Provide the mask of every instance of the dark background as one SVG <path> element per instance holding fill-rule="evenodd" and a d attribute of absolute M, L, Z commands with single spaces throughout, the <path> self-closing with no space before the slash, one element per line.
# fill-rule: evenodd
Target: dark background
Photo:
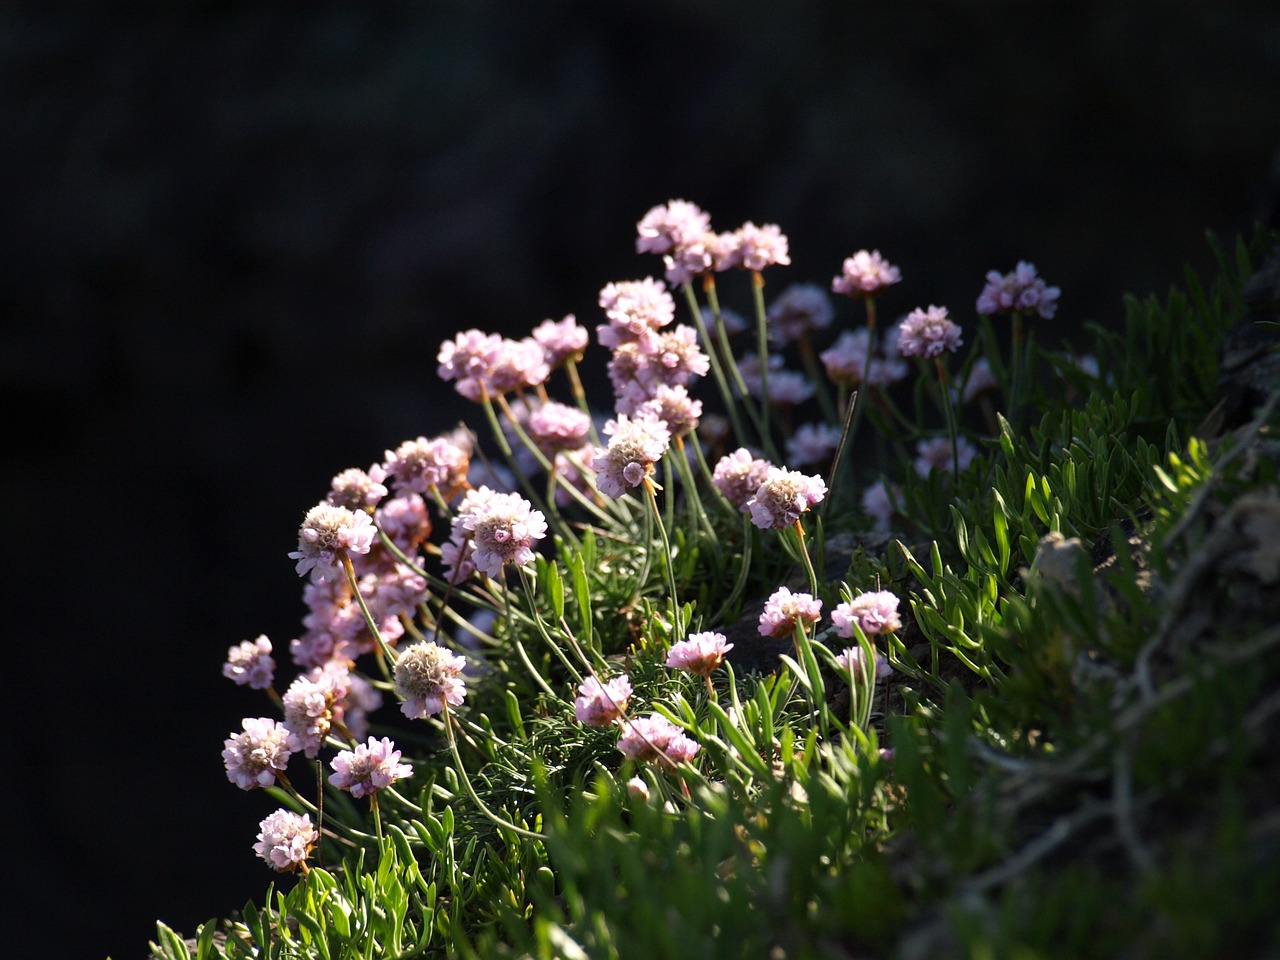
<path fill-rule="evenodd" d="M 438 344 L 466 326 L 517 333 L 571 311 L 594 327 L 596 291 L 606 282 L 660 272 L 658 261 L 635 256 L 633 224 L 652 205 L 678 196 L 699 202 L 722 230 L 748 220 L 779 223 L 790 236 L 794 267 L 768 275 L 773 292 L 792 279 L 826 283 L 853 249 L 878 246 L 906 276 L 888 310 L 941 302 L 966 322 L 986 271 L 1029 258 L 1064 292 L 1055 333 L 1119 319 L 1122 291 L 1165 290 L 1187 261 L 1207 269 L 1206 227 L 1230 237 L 1275 207 L 1273 166 L 1280 141 L 1280 13 L 1270 0 L 1212 6 L 1188 0 L 1034 5 L 971 0 L 928 4 L 660 2 L 498 4 L 476 1 L 362 10 L 319 4 L 273 13 L 238 4 L 106 11 L 7 5 L 0 13 L 0 279 L 3 448 L 5 646 L 16 654 L 10 675 L 4 845 L 9 848 L 6 950 L 34 931 L 48 956 L 141 957 L 157 916 L 183 931 L 261 896 L 271 876 L 249 849 L 270 801 L 227 782 L 218 752 L 242 716 L 269 713 L 264 700 L 219 676 L 226 647 L 264 632 L 285 649 L 303 609 L 290 560 L 298 522 L 340 468 L 369 465 L 402 439 L 441 431 L 469 412 L 435 379 Z"/>

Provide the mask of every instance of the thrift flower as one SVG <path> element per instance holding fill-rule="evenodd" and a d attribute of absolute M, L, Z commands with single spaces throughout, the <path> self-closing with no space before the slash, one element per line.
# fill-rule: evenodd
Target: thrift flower
<path fill-rule="evenodd" d="M 587 677 L 579 687 L 579 694 L 574 703 L 575 717 L 579 722 L 589 726 L 607 726 L 619 720 L 626 709 L 634 691 L 626 674 L 621 674 L 602 684 L 595 676 Z"/>
<path fill-rule="evenodd" d="M 824 498 L 827 492 L 825 482 L 818 476 L 807 476 L 799 472 L 777 467 L 770 467 L 765 479 L 747 504 L 753 524 L 763 529 L 783 529 L 796 523 L 801 515 Z"/>
<path fill-rule="evenodd" d="M 767 378 L 770 402 L 779 405 L 796 405 L 809 399 L 815 394 L 815 388 L 804 373 L 783 369 L 784 358 L 777 354 L 770 354 L 768 358 Z M 749 395 L 759 398 L 762 392 L 764 379 L 761 374 L 760 360 L 756 354 L 747 351 L 739 362 L 739 370 Z"/>
<path fill-rule="evenodd" d="M 866 488 L 861 497 L 861 508 L 873 522 L 873 529 L 878 532 L 889 532 L 895 503 L 902 503 L 903 492 L 896 484 L 888 487 L 882 478 Z"/>
<path fill-rule="evenodd" d="M 551 400 L 529 414 L 528 429 L 532 438 L 543 451 L 547 453 L 580 448 L 588 435 L 591 423 L 588 415 L 577 408 Z"/>
<path fill-rule="evenodd" d="M 959 326 L 948 319 L 946 307 L 930 306 L 926 309 L 914 309 L 899 326 L 898 350 L 903 357 L 918 356 L 924 358 L 934 358 L 945 352 L 954 353 L 962 344 Z"/>
<path fill-rule="evenodd" d="M 627 789 L 630 796 L 646 802 L 650 799 L 650 792 L 647 784 L 640 776 L 633 776 L 627 783 Z"/>
<path fill-rule="evenodd" d="M 868 252 L 864 249 L 856 252 L 844 261 L 841 274 L 832 280 L 832 291 L 855 298 L 875 296 L 885 287 L 900 282 L 901 278 L 900 270 L 882 257 L 878 250 Z"/>
<path fill-rule="evenodd" d="M 533 339 L 542 347 L 547 365 L 553 369 L 561 365 L 571 358 L 580 359 L 588 344 L 589 338 L 587 329 L 577 324 L 574 314 L 568 314 L 561 321 L 546 320 L 532 331 Z"/>
<path fill-rule="evenodd" d="M 832 620 L 840 637 L 849 638 L 854 636 L 853 625 L 860 627 L 864 635 L 869 637 L 884 632 L 892 632 L 902 628 L 898 610 L 900 600 L 892 593 L 887 591 L 863 592 L 855 597 L 851 602 L 841 602 L 832 612 Z"/>
<path fill-rule="evenodd" d="M 757 272 L 775 264 L 786 265 L 790 264 L 787 238 L 776 224 L 766 224 L 758 227 L 748 220 L 735 233 L 737 250 L 736 261 L 746 269 Z"/>
<path fill-rule="evenodd" d="M 777 343 L 784 344 L 796 341 L 812 331 L 829 327 L 834 317 L 834 311 L 828 294 L 819 286 L 812 284 L 791 284 L 769 305 L 767 312 L 771 338 Z"/>
<path fill-rule="evenodd" d="M 684 670 L 697 675 L 707 676 L 721 665 L 728 651 L 733 648 L 733 644 L 727 644 L 725 634 L 708 631 L 689 635 L 686 639 L 673 644 L 670 649 L 666 661 L 666 667 Z"/>
<path fill-rule="evenodd" d="M 696 242 L 710 230 L 710 216 L 693 203 L 674 198 L 666 204 L 652 207 L 637 224 L 636 253 L 666 254 L 676 247 Z"/>
<path fill-rule="evenodd" d="M 471 533 L 473 545 L 473 560 L 477 567 L 491 577 L 500 577 L 505 563 L 512 563 L 522 567 L 534 558 L 533 543 L 546 536 L 547 526 L 543 513 L 532 508 L 530 503 L 518 494 L 495 494 L 476 511 L 457 515 L 462 529 Z"/>
<path fill-rule="evenodd" d="M 786 442 L 787 457 L 788 462 L 798 465 L 806 465 L 822 463 L 830 458 L 839 444 L 842 434 L 842 429 L 836 425 L 825 422 L 802 424 Z"/>
<path fill-rule="evenodd" d="M 310 573 L 313 581 L 325 581 L 345 577 L 345 572 L 340 564 L 340 554 L 367 554 L 377 534 L 368 513 L 354 512 L 346 508 L 322 502 L 308 512 L 300 528 L 298 550 L 290 553 L 289 558 L 297 560 L 296 569 L 299 576 Z"/>
<path fill-rule="evenodd" d="M 438 374 L 444 381 L 455 381 L 455 387 L 459 393 L 471 400 L 478 401 L 481 396 L 482 384 L 493 366 L 501 347 L 503 339 L 500 335 L 484 333 L 476 329 L 470 329 L 456 335 L 453 340 L 443 342 L 438 353 Z"/>
<path fill-rule="evenodd" d="M 442 499 L 449 500 L 465 487 L 472 451 L 470 441 L 463 435 L 453 434 L 439 436 L 429 440 L 423 437 L 404 442 L 394 451 L 386 450 L 386 459 L 383 465 L 386 475 L 399 494 L 414 492 L 425 495 L 430 494 L 433 487 L 438 491 Z"/>
<path fill-rule="evenodd" d="M 269 718 L 244 718 L 242 722 L 242 732 L 225 739 L 222 755 L 229 780 L 244 790 L 274 785 L 277 774 L 285 770 L 292 753 L 289 744 L 289 733 L 283 724 Z"/>
<path fill-rule="evenodd" d="M 867 363 L 867 354 L 870 348 L 870 333 L 865 327 L 855 331 L 843 330 L 833 345 L 819 354 L 828 376 L 834 383 L 844 386 L 854 386 L 861 382 Z"/>
<path fill-rule="evenodd" d="M 222 670 L 224 676 L 232 680 L 238 685 L 246 685 L 253 689 L 266 689 L 272 686 L 275 662 L 272 656 L 272 646 L 266 635 L 260 635 L 256 640 L 243 642 L 236 646 L 229 648 L 227 660 L 223 665 Z"/>
<path fill-rule="evenodd" d="M 665 423 L 649 418 L 632 419 L 622 414 L 606 423 L 604 431 L 610 438 L 608 448 L 598 449 L 592 465 L 597 472 L 597 485 L 600 491 L 611 497 L 619 498 L 630 488 L 638 487 L 654 470 L 653 464 L 666 453 L 670 440 L 670 432 Z"/>
<path fill-rule="evenodd" d="M 357 745 L 354 749 L 341 751 L 331 762 L 333 772 L 329 779 L 330 784 L 342 790 L 348 791 L 357 798 L 374 793 L 412 774 L 412 766 L 400 762 L 401 752 L 395 749 L 393 741 L 386 737 L 379 739 L 370 737 L 366 744 Z"/>
<path fill-rule="evenodd" d="M 633 415 L 640 418 L 650 418 L 658 420 L 666 424 L 673 438 L 686 436 L 697 427 L 703 409 L 701 401 L 689 397 L 687 389 L 683 386 L 670 386 L 660 383 L 656 388 L 652 398 L 639 405 L 634 411 Z"/>
<path fill-rule="evenodd" d="M 401 705 L 402 714 L 411 719 L 425 718 L 443 711 L 446 702 L 454 706 L 461 705 L 465 697 L 465 686 L 460 675 L 466 663 L 465 657 L 454 654 L 432 641 L 413 644 L 404 649 L 395 665 L 394 671 L 395 691 L 404 701 Z"/>
<path fill-rule="evenodd" d="M 675 319 L 675 303 L 663 282 L 652 278 L 636 281 L 626 281 L 607 284 L 599 293 L 598 302 L 610 323 L 597 327 L 597 336 L 601 345 L 611 349 L 626 343 L 645 339 L 661 328 L 670 324 Z"/>
<path fill-rule="evenodd" d="M 942 436 L 917 441 L 917 455 L 914 461 L 914 468 L 919 476 L 927 478 L 932 471 L 937 470 L 946 473 L 951 472 L 953 465 L 953 448 L 949 437 Z M 962 437 L 957 439 L 956 450 L 959 472 L 964 472 L 972 462 L 976 454 L 976 448 L 966 439 Z"/>
<path fill-rule="evenodd" d="M 851 677 L 856 679 L 862 675 L 865 658 L 863 651 L 859 645 L 844 650 L 836 656 L 836 660 L 839 665 L 850 673 Z M 875 662 L 874 667 L 876 680 L 883 679 L 893 672 L 892 668 L 884 656 L 876 651 L 874 657 Z"/>
<path fill-rule="evenodd" d="M 269 865 L 278 872 L 291 872 L 304 864 L 310 852 L 319 841 L 319 835 L 307 815 L 280 809 L 261 820 L 258 841 L 254 846 L 255 852 Z"/>
<path fill-rule="evenodd" d="M 1056 311 L 1061 288 L 1048 286 L 1037 274 L 1034 264 L 1021 260 L 1012 272 L 1002 275 L 996 271 L 986 273 L 986 283 L 976 302 L 976 309 L 979 314 L 990 315 L 1015 312 L 1022 313 L 1036 312 L 1042 319 L 1051 319 Z"/>
<path fill-rule="evenodd" d="M 346 668 L 337 664 L 329 664 L 296 678 L 282 697 L 286 724 L 289 734 L 289 748 L 295 752 L 303 752 L 310 760 L 315 758 L 334 724 L 342 722 L 345 709 L 344 699 L 348 689 L 348 678 Z"/>
<path fill-rule="evenodd" d="M 340 473 L 333 478 L 330 492 L 327 499 L 330 504 L 345 507 L 354 511 L 374 509 L 388 494 L 388 489 L 383 482 L 387 477 L 381 465 L 375 463 L 367 472 L 356 468 L 351 468 Z"/>
<path fill-rule="evenodd" d="M 419 493 L 409 492 L 400 494 L 384 501 L 375 513 L 376 525 L 403 553 L 412 556 L 431 534 L 432 526 L 425 502 Z"/>
<path fill-rule="evenodd" d="M 749 504 L 773 467 L 768 461 L 752 457 L 751 453 L 745 448 L 740 448 L 722 457 L 715 466 L 712 479 L 713 486 L 734 506 L 744 513 L 749 511 Z"/>
<path fill-rule="evenodd" d="M 797 624 L 807 628 L 816 623 L 821 615 L 822 601 L 807 593 L 794 593 L 784 586 L 779 588 L 768 600 L 759 620 L 759 634 L 768 637 L 785 637 L 793 635 Z"/>
<path fill-rule="evenodd" d="M 663 716 L 655 714 L 646 717 L 634 718 L 624 722 L 618 744 L 619 751 L 629 758 L 642 761 L 666 760 L 675 763 L 689 761 L 700 749 L 699 745 L 684 734 L 681 729 Z"/>

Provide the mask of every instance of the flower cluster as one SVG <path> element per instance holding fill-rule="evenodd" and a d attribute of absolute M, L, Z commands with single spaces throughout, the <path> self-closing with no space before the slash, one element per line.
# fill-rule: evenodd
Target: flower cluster
<path fill-rule="evenodd" d="M 700 746 L 686 735 L 678 726 L 659 714 L 630 719 L 623 723 L 623 731 L 618 742 L 618 750 L 626 757 L 640 761 L 677 763 L 690 761 L 700 751 Z"/>
<path fill-rule="evenodd" d="M 600 491 L 613 498 L 620 498 L 630 489 L 638 487 L 653 473 L 654 465 L 663 455 L 670 444 L 671 432 L 665 423 L 651 417 L 638 417 L 633 419 L 623 414 L 605 424 L 605 433 L 610 439 L 607 447 L 597 450 L 593 465 L 597 473 L 597 485 Z"/>
<path fill-rule="evenodd" d="M 765 477 L 747 504 L 753 524 L 763 529 L 782 529 L 794 525 L 804 513 L 823 499 L 827 492 L 825 483 L 821 478 L 778 467 L 770 467 Z"/>
<path fill-rule="evenodd" d="M 1012 272 L 1002 275 L 996 271 L 989 271 L 986 276 L 986 283 L 976 302 L 976 310 L 979 314 L 990 315 L 1005 313 L 1036 313 L 1043 319 L 1052 319 L 1056 311 L 1061 288 L 1048 286 L 1038 275 L 1034 264 L 1020 260 Z"/>
<path fill-rule="evenodd" d="M 254 850 L 265 862 L 278 872 L 291 872 L 304 866 L 311 851 L 319 841 L 319 835 L 307 814 L 298 814 L 285 810 L 277 810 L 262 821 Z"/>
<path fill-rule="evenodd" d="M 413 644 L 406 648 L 396 662 L 394 670 L 394 684 L 396 693 L 403 701 L 401 705 L 402 714 L 411 719 L 425 718 L 444 711 L 446 703 L 457 707 L 463 703 L 467 691 L 461 675 L 466 665 L 465 657 L 454 654 L 432 641 Z"/>
<path fill-rule="evenodd" d="M 623 717 L 633 693 L 632 686 L 626 674 L 621 674 L 603 683 L 595 676 L 587 677 L 579 687 L 578 696 L 574 702 L 574 714 L 579 723 L 590 726 L 609 726 Z"/>
<path fill-rule="evenodd" d="M 328 780 L 332 785 L 357 797 L 373 794 L 412 774 L 412 766 L 400 762 L 401 753 L 389 738 L 377 739 L 370 737 L 366 744 L 359 744 L 354 749 L 341 751 L 331 762 L 333 772 Z"/>
<path fill-rule="evenodd" d="M 720 666 L 729 650 L 733 649 L 733 644 L 728 643 L 724 634 L 710 631 L 691 634 L 684 640 L 673 644 L 668 653 L 666 667 L 680 669 L 696 675 L 707 676 Z"/>

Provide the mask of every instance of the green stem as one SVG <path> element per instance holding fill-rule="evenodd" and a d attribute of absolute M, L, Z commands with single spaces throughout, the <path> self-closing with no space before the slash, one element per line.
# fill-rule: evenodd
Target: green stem
<path fill-rule="evenodd" d="M 709 335 L 693 290 L 691 284 L 685 283 L 683 288 L 688 306 L 704 349 L 708 357 L 710 368 L 719 390 L 726 410 L 736 435 L 740 438 L 744 435 L 736 404 L 720 363 L 715 345 Z"/>
<path fill-rule="evenodd" d="M 459 754 L 450 711 L 446 701 L 443 705 L 443 719 L 451 752 L 461 781 L 467 794 L 484 816 L 497 825 L 527 839 L 542 841 L 546 838 L 544 834 L 521 827 L 498 815 L 482 800 L 473 785 Z"/>
<path fill-rule="evenodd" d="M 648 493 L 653 517 L 656 523 L 663 545 L 664 568 L 666 573 L 672 619 L 672 636 L 678 639 L 683 636 L 683 627 L 680 622 L 679 605 L 674 572 L 674 565 L 668 536 L 656 498 L 656 486 L 647 476 L 643 482 Z"/>

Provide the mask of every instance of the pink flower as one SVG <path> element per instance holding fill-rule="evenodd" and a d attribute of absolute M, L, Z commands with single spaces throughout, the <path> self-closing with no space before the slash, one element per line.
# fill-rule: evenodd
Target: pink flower
<path fill-rule="evenodd" d="M 964 472 L 972 462 L 976 454 L 976 449 L 968 440 L 962 437 L 957 438 L 956 453 L 958 457 L 958 464 L 953 464 L 953 451 L 950 437 L 941 436 L 917 441 L 917 455 L 914 461 L 914 468 L 919 476 L 927 478 L 930 473 L 935 470 L 950 474 L 954 465 L 959 472 Z"/>
<path fill-rule="evenodd" d="M 815 388 L 804 373 L 783 369 L 784 358 L 778 354 L 770 354 L 767 361 L 767 383 L 770 403 L 791 406 L 804 402 L 814 395 Z M 760 358 L 754 353 L 747 351 L 739 362 L 739 371 L 749 395 L 759 398 L 764 387 L 764 378 L 761 374 Z"/>
<path fill-rule="evenodd" d="M 849 672 L 850 676 L 855 679 L 861 677 L 865 660 L 864 652 L 860 646 L 845 649 L 835 658 L 840 667 Z M 884 656 L 876 651 L 874 657 L 875 680 L 879 680 L 885 678 L 894 671 Z"/>
<path fill-rule="evenodd" d="M 269 718 L 244 718 L 242 722 L 242 732 L 225 739 L 222 755 L 229 780 L 244 790 L 274 785 L 277 774 L 285 770 L 292 753 L 289 744 L 289 733 L 283 724 Z"/>
<path fill-rule="evenodd" d="M 695 242 L 710 230 L 710 217 L 696 205 L 684 200 L 674 199 L 665 204 L 652 207 L 637 224 L 636 253 L 666 254 L 676 247 Z"/>
<path fill-rule="evenodd" d="M 457 516 L 462 528 L 471 534 L 474 552 L 472 558 L 477 567 L 491 577 L 500 577 L 505 563 L 523 566 L 534 558 L 533 543 L 545 537 L 547 530 L 544 515 L 518 494 L 506 494 L 495 494 L 476 510 Z"/>
<path fill-rule="evenodd" d="M 847 638 L 853 637 L 855 623 L 868 638 L 883 632 L 892 632 L 902 628 L 898 611 L 899 600 L 893 593 L 886 591 L 863 592 L 849 601 L 837 605 L 832 612 L 832 621 L 840 637 Z"/>
<path fill-rule="evenodd" d="M 496 334 L 487 334 L 474 328 L 457 334 L 453 340 L 442 342 L 438 355 L 438 374 L 444 381 L 456 381 L 455 386 L 459 393 L 473 400 L 479 400 L 481 384 L 492 368 L 502 345 L 503 338 Z"/>
<path fill-rule="evenodd" d="M 552 370 L 571 358 L 580 359 L 588 344 L 589 338 L 587 329 L 577 324 L 574 314 L 568 314 L 560 321 L 546 320 L 532 331 L 533 339 L 542 347 L 546 363 Z"/>
<path fill-rule="evenodd" d="M 930 306 L 926 309 L 914 309 L 899 326 L 898 350 L 903 357 L 917 356 L 925 358 L 934 358 L 945 352 L 955 352 L 962 344 L 959 327 L 949 319 L 945 307 Z"/>
<path fill-rule="evenodd" d="M 650 418 L 658 420 L 666 424 L 673 438 L 686 436 L 697 426 L 702 413 L 702 402 L 689 397 L 687 389 L 682 385 L 673 386 L 658 384 L 651 398 L 637 406 L 632 414 L 639 418 Z"/>
<path fill-rule="evenodd" d="M 894 511 L 894 503 L 902 504 L 902 489 L 896 485 L 888 488 L 883 478 L 868 486 L 861 495 L 861 505 L 864 512 L 873 522 L 873 529 L 879 532 L 888 532 Z M 892 490 L 892 500 L 890 495 Z"/>
<path fill-rule="evenodd" d="M 965 381 L 961 395 L 961 400 L 966 404 L 983 393 L 998 389 L 998 385 L 987 358 L 983 357 L 976 360 L 970 369 L 969 374 Z"/>
<path fill-rule="evenodd" d="M 693 378 L 706 375 L 709 369 L 709 359 L 701 349 L 694 328 L 686 325 L 678 325 L 670 330 L 662 332 L 645 344 L 644 353 L 651 360 L 641 372 L 640 379 L 653 390 L 660 382 L 672 385 L 687 385 Z"/>
<path fill-rule="evenodd" d="M 653 471 L 653 465 L 666 451 L 670 442 L 670 431 L 663 422 L 647 418 L 632 419 L 620 414 L 616 419 L 607 422 L 603 431 L 610 437 L 608 448 L 598 450 L 592 467 L 597 471 L 597 487 L 608 496 L 619 498 L 630 488 L 638 487 Z"/>
<path fill-rule="evenodd" d="M 344 700 L 349 687 L 349 680 L 345 666 L 331 662 L 296 678 L 282 697 L 286 724 L 289 734 L 289 748 L 294 752 L 303 752 L 310 760 L 315 758 L 334 724 L 342 722 L 345 710 Z"/>
<path fill-rule="evenodd" d="M 622 344 L 643 339 L 673 322 L 675 315 L 675 303 L 663 282 L 652 278 L 636 281 L 626 281 L 608 284 L 600 291 L 598 301 L 610 323 L 596 327 L 600 345 L 613 349 Z"/>
<path fill-rule="evenodd" d="M 784 344 L 796 341 L 810 332 L 829 327 L 834 317 L 834 311 L 828 294 L 819 286 L 812 284 L 791 284 L 770 305 L 767 312 L 771 337 L 777 343 Z"/>
<path fill-rule="evenodd" d="M 222 671 L 224 676 L 232 680 L 238 685 L 246 685 L 253 689 L 266 689 L 272 686 L 275 662 L 272 656 L 272 646 L 266 635 L 261 635 L 252 641 L 245 641 L 234 647 L 229 648 L 227 660 L 223 665 Z"/>
<path fill-rule="evenodd" d="M 707 676 L 721 665 L 728 651 L 733 648 L 733 644 L 727 644 L 725 634 L 709 631 L 691 634 L 684 640 L 673 644 L 669 650 L 666 662 L 666 667 L 680 669 L 698 675 Z"/>
<path fill-rule="evenodd" d="M 768 637 L 786 637 L 794 634 L 796 626 L 809 627 L 816 623 L 821 615 L 822 601 L 807 593 L 793 593 L 789 588 L 782 586 L 770 596 L 759 619 L 759 634 Z"/>
<path fill-rule="evenodd" d="M 464 489 L 472 451 L 470 441 L 465 435 L 453 434 L 437 436 L 429 441 L 424 436 L 401 443 L 395 451 L 387 450 L 383 469 L 398 493 L 414 492 L 426 495 L 435 487 L 443 500 L 450 500 L 459 490 Z"/>
<path fill-rule="evenodd" d="M 423 497 L 416 492 L 406 492 L 384 501 L 375 513 L 376 525 L 404 554 L 412 556 L 432 532 L 432 526 Z"/>
<path fill-rule="evenodd" d="M 588 677 L 579 687 L 579 695 L 574 702 L 575 717 L 579 722 L 589 726 L 607 726 L 619 720 L 626 709 L 633 692 L 629 679 L 625 674 L 620 674 L 603 684 L 594 676 Z"/>
<path fill-rule="evenodd" d="M 832 280 L 832 291 L 856 298 L 876 295 L 885 287 L 900 282 L 901 276 L 899 269 L 883 258 L 877 249 L 869 252 L 865 249 L 858 251 L 843 262 L 841 274 Z"/>
<path fill-rule="evenodd" d="M 254 846 L 255 852 L 270 866 L 278 872 L 292 872 L 305 863 L 310 852 L 319 841 L 319 836 L 308 816 L 281 809 L 271 814 L 261 821 L 258 841 Z"/>
<path fill-rule="evenodd" d="M 829 378 L 836 384 L 846 386 L 854 386 L 861 382 L 867 365 L 867 354 L 870 348 L 870 335 L 867 329 L 863 328 L 856 331 L 843 330 L 833 345 L 819 355 Z"/>
<path fill-rule="evenodd" d="M 461 674 L 466 664 L 465 658 L 454 654 L 432 641 L 413 644 L 405 648 L 397 660 L 394 670 L 395 691 L 404 701 L 401 705 L 402 713 L 410 719 L 425 718 L 442 711 L 447 703 L 454 706 L 462 705 L 466 693 Z"/>
<path fill-rule="evenodd" d="M 368 472 L 355 468 L 348 469 L 335 476 L 331 483 L 331 489 L 327 499 L 330 504 L 346 507 L 354 511 L 373 509 L 389 492 L 383 482 L 387 477 L 381 465 L 375 463 Z"/>
<path fill-rule="evenodd" d="M 1015 312 L 1022 313 L 1034 311 L 1043 319 L 1051 319 L 1056 311 L 1061 288 L 1048 286 L 1037 274 L 1034 264 L 1021 260 L 1010 274 L 1001 275 L 996 271 L 987 272 L 986 283 L 976 302 L 976 309 L 979 314 L 990 315 Z"/>
<path fill-rule="evenodd" d="M 623 722 L 618 748 L 626 757 L 641 761 L 668 761 L 673 763 L 688 762 L 700 749 L 699 745 L 685 735 L 681 729 L 661 715 L 654 714 L 646 717 L 634 718 Z"/>
<path fill-rule="evenodd" d="M 737 252 L 736 260 L 747 270 L 760 271 L 774 264 L 786 265 L 790 264 L 787 238 L 776 224 L 766 224 L 758 227 L 748 220 L 735 233 Z"/>
<path fill-rule="evenodd" d="M 377 534 L 369 515 L 363 511 L 354 512 L 346 508 L 322 502 L 308 512 L 300 528 L 298 550 L 289 553 L 289 558 L 297 560 L 296 569 L 300 577 L 310 572 L 312 580 L 323 581 L 342 578 L 346 574 L 339 562 L 342 554 L 367 554 Z"/>
<path fill-rule="evenodd" d="M 749 504 L 756 492 L 767 477 L 773 465 L 762 459 L 754 458 L 746 448 L 740 448 L 722 457 L 715 466 L 712 479 L 713 486 L 734 506 L 744 513 L 749 511 Z"/>
<path fill-rule="evenodd" d="M 532 438 L 545 453 L 552 453 L 556 451 L 580 448 L 587 436 L 591 425 L 590 417 L 577 408 L 550 400 L 532 412 L 528 419 L 528 429 Z"/>
<path fill-rule="evenodd" d="M 833 424 L 823 422 L 802 424 L 786 442 L 786 446 L 788 462 L 798 465 L 806 465 L 823 463 L 831 457 L 839 444 L 842 434 L 841 428 Z"/>
<path fill-rule="evenodd" d="M 394 783 L 398 780 L 412 775 L 412 766 L 400 762 L 401 752 L 395 749 L 393 741 L 386 737 L 379 739 L 370 737 L 366 744 L 359 744 L 354 749 L 341 751 L 331 762 L 333 772 L 329 779 L 330 784 L 357 797 L 372 794 Z"/>
<path fill-rule="evenodd" d="M 777 467 L 770 467 L 765 479 L 747 504 L 753 524 L 763 529 L 783 529 L 796 523 L 801 515 L 824 498 L 827 492 L 824 481 L 818 476 L 807 476 L 799 472 Z"/>

